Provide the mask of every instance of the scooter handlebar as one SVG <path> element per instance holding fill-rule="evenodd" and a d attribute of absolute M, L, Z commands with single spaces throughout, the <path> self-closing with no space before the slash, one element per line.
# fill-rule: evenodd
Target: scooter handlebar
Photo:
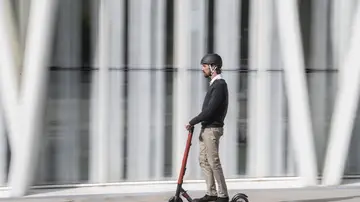
<path fill-rule="evenodd" d="M 194 126 L 192 126 L 188 129 L 189 133 L 193 133 L 194 131 Z"/>

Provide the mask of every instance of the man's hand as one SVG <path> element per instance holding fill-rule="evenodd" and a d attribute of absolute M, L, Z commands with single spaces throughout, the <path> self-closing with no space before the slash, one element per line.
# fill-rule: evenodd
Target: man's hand
<path fill-rule="evenodd" d="M 193 128 L 193 126 L 189 124 L 186 124 L 185 128 L 187 129 L 185 130 L 191 130 L 189 129 Z"/>

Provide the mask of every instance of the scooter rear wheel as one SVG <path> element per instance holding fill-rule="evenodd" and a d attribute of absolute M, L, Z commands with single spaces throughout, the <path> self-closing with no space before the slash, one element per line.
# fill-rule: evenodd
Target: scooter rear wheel
<path fill-rule="evenodd" d="M 231 202 L 249 202 L 248 197 L 244 194 L 238 193 L 240 194 L 236 194 L 232 199 Z"/>
<path fill-rule="evenodd" d="M 173 196 L 167 201 L 170 202 L 183 202 L 181 198 L 180 196 L 176 201 L 175 196 Z"/>

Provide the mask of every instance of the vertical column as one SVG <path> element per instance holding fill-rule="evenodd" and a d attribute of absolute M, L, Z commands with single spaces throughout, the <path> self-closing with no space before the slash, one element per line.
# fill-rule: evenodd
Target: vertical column
<path fill-rule="evenodd" d="M 290 152 L 293 150 L 287 151 L 286 149 L 287 145 L 286 140 L 286 134 L 285 125 L 286 127 L 285 112 L 287 108 L 285 99 L 284 84 L 284 80 L 283 71 L 277 71 L 283 69 L 281 61 L 278 31 L 274 28 L 277 26 L 276 17 L 272 8 L 271 16 L 268 17 L 272 20 L 271 26 L 274 27 L 268 31 L 271 31 L 271 35 L 269 40 L 271 41 L 270 48 L 270 55 L 271 61 L 269 61 L 270 66 L 268 68 L 274 71 L 268 72 L 270 79 L 269 89 L 270 95 L 268 93 L 269 99 L 269 116 L 267 117 L 270 125 L 269 130 L 270 132 L 266 134 L 271 136 L 269 140 L 268 139 L 271 149 L 271 153 L 267 155 L 270 160 L 271 176 L 284 176 L 287 174 L 285 169 L 286 167 L 285 163 L 286 161 L 286 152 Z M 268 6 L 273 8 L 274 3 L 272 0 L 272 5 Z M 293 158 L 290 161 L 295 162 Z"/>
<path fill-rule="evenodd" d="M 109 111 L 110 113 L 109 104 L 110 104 L 109 97 L 110 96 L 109 89 L 109 43 L 110 45 L 109 36 L 110 36 L 109 31 L 110 28 L 109 15 L 110 6 L 109 1 L 100 1 L 99 21 L 98 46 L 98 63 L 99 67 L 98 80 L 98 100 L 97 104 L 98 114 L 96 139 L 96 143 L 91 145 L 95 146 L 97 144 L 95 151 L 97 156 L 96 164 L 97 163 L 96 181 L 102 183 L 108 182 L 109 178 L 109 164 L 110 160 L 109 139 Z"/>
<path fill-rule="evenodd" d="M 248 99 L 247 104 L 248 102 L 247 113 L 248 114 L 247 121 L 248 130 L 247 137 L 247 142 L 246 165 L 246 175 L 251 177 L 255 177 L 256 175 L 257 159 L 256 161 L 257 151 L 262 148 L 258 148 L 257 141 L 257 123 L 256 116 L 257 116 L 255 104 L 257 99 L 256 76 L 257 72 L 256 71 L 256 67 L 251 65 L 250 62 L 253 58 L 249 58 L 249 65 L 248 69 L 250 70 L 248 73 Z M 256 7 L 252 6 L 253 2 L 250 2 L 250 10 L 249 14 L 250 22 L 249 24 L 251 29 L 252 22 L 256 20 L 255 18 L 256 14 L 252 15 L 256 11 Z M 249 56 L 251 55 L 252 47 L 251 39 L 252 41 L 253 37 L 251 36 L 251 32 L 249 32 L 249 40 L 250 38 L 249 47 Z"/>
<path fill-rule="evenodd" d="M 176 69 L 174 76 L 173 112 L 174 116 L 173 123 L 173 172 L 174 178 L 177 178 L 180 170 L 183 155 L 187 136 L 185 128 L 185 124 L 189 122 L 194 115 L 190 114 L 190 99 L 189 94 L 190 84 L 189 86 L 190 79 L 188 70 L 191 64 L 191 18 L 191 0 L 183 0 L 181 1 L 175 1 L 174 28 L 175 38 L 174 49 L 174 65 Z"/>
<path fill-rule="evenodd" d="M 235 70 L 239 68 L 240 60 L 238 59 L 240 55 L 239 53 L 240 41 L 239 30 L 240 22 L 239 18 L 240 6 L 240 2 L 236 0 L 228 0 L 224 1 L 216 0 L 215 3 L 215 34 L 215 50 L 223 59 L 223 71 L 224 78 L 227 82 L 229 90 L 229 108 L 225 123 L 223 142 L 220 147 L 220 154 L 223 160 L 224 171 L 228 177 L 235 176 L 237 175 L 237 163 L 238 159 L 237 150 L 238 125 L 239 105 L 237 96 L 238 90 L 238 75 Z"/>
<path fill-rule="evenodd" d="M 109 181 L 114 182 L 118 182 L 123 178 L 124 156 L 124 128 L 125 124 L 124 122 L 125 102 L 124 93 L 125 81 L 123 67 L 124 69 L 124 37 L 125 33 L 124 20 L 125 16 L 124 12 L 125 0 L 109 0 L 109 15 L 110 19 L 109 37 L 111 43 L 109 45 L 109 66 L 114 70 L 109 72 L 110 86 L 110 97 L 109 124 L 109 147 L 110 151 L 109 170 Z"/>
<path fill-rule="evenodd" d="M 310 104 L 314 129 L 314 136 L 319 170 L 323 168 L 323 163 L 327 142 L 326 123 L 328 112 L 327 114 L 328 104 L 327 97 L 328 79 L 329 73 L 325 72 L 319 72 L 315 72 L 309 73 L 309 84 Z M 311 23 L 310 56 L 310 69 L 325 70 L 329 68 L 328 59 L 327 60 L 328 52 L 328 20 L 329 0 L 318 0 L 316 1 L 312 1 L 312 10 L 311 12 L 313 15 Z"/>
<path fill-rule="evenodd" d="M 278 0 L 276 3 L 276 9 L 278 24 L 278 30 L 280 39 L 281 54 L 283 61 L 285 72 L 285 81 L 289 104 L 290 126 L 290 132 L 295 151 L 295 155 L 298 161 L 298 169 L 304 186 L 316 185 L 317 171 L 315 151 L 313 140 L 312 126 L 310 118 L 309 103 L 305 77 L 304 74 L 304 62 L 301 44 L 299 19 L 298 14 L 298 9 L 296 1 Z"/>
<path fill-rule="evenodd" d="M 81 103 L 80 80 L 80 72 L 81 60 L 81 1 L 64 0 L 59 2 L 60 15 L 58 32 L 56 40 L 56 51 L 54 65 L 64 69 L 61 71 L 56 72 L 58 78 L 60 79 L 61 87 L 58 89 L 61 99 L 57 100 L 58 108 L 56 108 L 57 120 L 62 124 L 61 128 L 58 132 L 58 136 L 56 144 L 57 151 L 55 155 L 56 157 L 56 178 L 59 183 L 72 183 L 78 181 L 80 174 L 80 140 L 82 139 L 80 136 L 80 107 Z M 73 69 L 76 71 L 69 71 L 69 69 Z"/>
<path fill-rule="evenodd" d="M 20 78 L 19 73 L 20 59 L 19 45 L 17 42 L 17 34 L 15 25 L 15 21 L 12 17 L 12 13 L 11 4 L 10 0 L 0 0 L 0 67 L 0 84 L 1 90 L 0 90 L 4 113 L 4 117 L 8 123 L 9 137 L 10 143 L 14 153 L 17 140 L 16 136 L 17 136 L 16 115 L 19 87 Z"/>
<path fill-rule="evenodd" d="M 15 3 L 17 14 L 16 12 L 17 19 L 16 26 L 17 24 L 18 36 L 18 40 L 20 49 L 19 50 L 19 73 L 20 77 L 22 74 L 23 69 L 24 49 L 25 51 L 26 38 L 29 16 L 31 1 L 27 0 L 17 0 L 16 5 Z M 48 173 L 46 169 L 50 166 L 46 165 L 49 163 L 46 160 L 47 152 L 45 151 L 46 152 L 42 152 L 40 157 L 39 167 L 37 170 L 37 182 L 42 181 L 42 182 L 46 180 Z"/>
<path fill-rule="evenodd" d="M 262 177 L 269 176 L 271 169 L 270 165 L 271 153 L 270 123 L 269 119 L 270 115 L 270 75 L 268 71 L 271 66 L 271 46 L 269 45 L 263 46 L 271 40 L 272 28 L 271 22 L 272 18 L 272 1 L 268 0 L 255 0 L 251 2 L 251 21 L 250 38 L 251 36 L 250 45 L 250 68 L 258 71 L 251 77 L 256 81 L 250 81 L 250 87 L 249 91 L 255 90 L 255 92 L 250 94 L 255 97 L 251 97 L 250 106 L 250 116 L 251 126 L 249 131 L 250 147 L 255 146 L 249 150 L 255 153 L 249 155 L 253 158 L 249 159 L 249 173 L 251 176 Z"/>
<path fill-rule="evenodd" d="M 191 46 L 189 51 L 191 51 L 190 67 L 195 70 L 189 72 L 191 80 L 190 84 L 192 89 L 189 93 L 190 107 L 191 117 L 201 112 L 201 108 L 208 84 L 208 80 L 204 78 L 203 73 L 201 69 L 200 61 L 206 52 L 205 48 L 206 38 L 206 23 L 207 23 L 205 18 L 206 14 L 206 0 L 201 0 L 199 1 L 192 1 L 191 12 Z M 201 174 L 201 169 L 199 165 L 199 145 L 197 141 L 196 141 L 201 129 L 200 125 L 195 128 L 194 133 L 194 139 L 196 143 L 192 145 L 189 160 L 188 166 L 187 175 L 190 179 L 202 178 Z M 204 88 L 204 84 L 207 86 Z"/>
<path fill-rule="evenodd" d="M 151 55 L 152 51 L 151 44 L 151 35 L 152 31 L 151 20 L 151 15 L 152 1 L 146 0 L 130 0 L 130 12 L 129 23 L 130 27 L 129 38 L 129 68 L 129 83 L 128 116 L 129 114 L 128 131 L 128 176 L 128 180 L 146 180 L 150 179 L 150 175 L 151 147 L 150 148 L 151 132 L 150 124 L 152 119 L 151 112 L 151 86 L 153 82 L 151 79 L 151 73 L 149 70 L 151 66 Z"/>
<path fill-rule="evenodd" d="M 18 144 L 19 149 L 12 158 L 10 172 L 9 186 L 12 187 L 11 196 L 23 196 L 26 192 L 31 184 L 34 176 L 38 158 L 38 151 L 40 139 L 42 133 L 43 119 L 47 81 L 47 70 L 49 62 L 53 38 L 53 29 L 57 9 L 57 1 L 37 0 L 33 0 L 32 3 L 26 44 L 24 64 L 24 79 L 22 83 L 22 92 L 20 96 L 20 107 L 19 111 L 21 115 L 18 123 L 21 127 L 20 131 L 23 139 Z"/>
<path fill-rule="evenodd" d="M 351 37 L 349 41 L 349 50 L 345 56 L 341 66 L 344 70 L 341 78 L 339 81 L 339 88 L 336 99 L 334 112 L 332 118 L 329 141 L 327 149 L 323 174 L 323 185 L 337 185 L 341 182 L 348 153 L 353 127 L 353 125 L 357 111 L 360 89 L 359 90 L 360 80 L 360 61 L 358 57 L 358 54 L 360 50 L 360 4 L 357 4 L 355 17 L 352 25 L 351 33 Z"/>
<path fill-rule="evenodd" d="M 96 8 L 98 3 L 101 3 L 100 17 L 98 25 L 94 24 L 94 28 L 99 27 L 99 32 L 97 52 L 97 59 L 95 62 L 99 68 L 99 72 L 94 72 L 92 85 L 91 128 L 92 134 L 91 143 L 92 150 L 91 157 L 91 179 L 95 182 L 118 182 L 122 179 L 124 160 L 123 156 L 124 136 L 124 100 L 123 96 L 124 82 L 124 73 L 122 70 L 124 49 L 123 42 L 124 13 L 122 11 L 124 5 L 124 1 L 107 0 L 109 1 L 93 1 L 94 8 Z M 95 19 L 98 11 L 95 9 L 93 11 Z M 110 71 L 110 68 L 114 68 L 114 71 Z"/>
<path fill-rule="evenodd" d="M 166 32 L 165 30 L 166 0 L 154 0 L 154 6 L 155 10 L 151 10 L 157 14 L 154 17 L 154 31 L 152 37 L 152 43 L 151 47 L 155 48 L 154 54 L 153 67 L 157 69 L 155 69 L 155 76 L 152 82 L 155 83 L 153 92 L 152 97 L 153 103 L 151 107 L 153 111 L 152 126 L 152 138 L 155 143 L 152 147 L 155 149 L 153 157 L 154 158 L 153 163 L 154 175 L 155 179 L 159 180 L 163 178 L 164 174 L 164 169 L 165 153 L 164 148 L 165 135 L 165 89 L 166 85 L 165 80 L 165 36 Z"/>

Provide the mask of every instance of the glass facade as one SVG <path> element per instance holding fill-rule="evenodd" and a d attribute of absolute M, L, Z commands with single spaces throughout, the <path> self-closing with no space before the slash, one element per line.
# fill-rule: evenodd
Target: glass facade
<path fill-rule="evenodd" d="M 95 183 L 101 181 L 98 175 L 99 170 L 106 169 L 105 183 L 174 180 L 178 175 L 176 168 L 180 166 L 186 132 L 180 135 L 186 120 L 198 114 L 209 82 L 203 78 L 199 62 L 203 54 L 215 51 L 224 56 L 223 76 L 227 79 L 231 93 L 228 118 L 225 123 L 225 135 L 221 144 L 221 154 L 227 178 L 257 178 L 258 155 L 264 155 L 267 167 L 263 177 L 288 177 L 299 176 L 293 145 L 290 134 L 289 109 L 283 65 L 279 51 L 277 32 L 273 30 L 272 39 L 267 45 L 271 46 L 271 67 L 263 71 L 251 66 L 251 0 L 242 0 L 235 4 L 233 22 L 224 22 L 219 13 L 229 13 L 214 0 L 192 2 L 188 25 L 190 45 L 187 54 L 189 67 L 179 67 L 177 59 L 177 31 L 181 30 L 175 22 L 177 9 L 175 0 L 157 0 L 149 1 L 121 0 L 109 1 L 108 17 L 109 21 L 107 54 L 109 74 L 106 78 L 108 99 L 102 100 L 100 68 L 98 64 L 99 4 L 98 0 L 60 0 L 55 28 L 55 35 L 49 74 L 44 126 L 40 147 L 40 159 L 37 166 L 34 185 L 53 185 Z M 339 72 L 333 56 L 331 34 L 332 13 L 329 1 L 317 1 L 303 0 L 298 2 L 299 18 L 305 62 L 305 74 L 309 99 L 312 129 L 318 167 L 318 175 L 322 175 L 332 116 L 338 85 Z M 360 175 L 360 120 L 357 111 L 345 169 L 345 176 Z M 6 124 L 0 122 L 0 144 L 1 152 L 0 175 L 2 184 L 6 187 L 6 175 L 11 157 L 11 151 L 6 140 Z M 198 162 L 198 137 L 199 129 L 197 125 L 190 154 L 186 179 L 203 179 Z M 264 126 L 251 125 L 261 118 L 257 108 L 261 92 L 267 92 L 265 103 L 268 107 L 264 113 L 268 137 L 264 139 L 253 138 L 254 131 Z M 21 1 L 13 1 L 18 27 L 22 35 L 26 34 L 26 22 L 29 5 Z M 221 43 L 235 47 L 237 55 L 223 49 L 224 55 L 220 50 Z M 257 81 L 266 76 L 267 86 L 261 90 Z M 228 30 L 237 30 L 235 35 L 229 35 Z M 235 41 L 226 41 L 227 36 Z M 238 22 L 237 27 L 230 27 Z"/>

